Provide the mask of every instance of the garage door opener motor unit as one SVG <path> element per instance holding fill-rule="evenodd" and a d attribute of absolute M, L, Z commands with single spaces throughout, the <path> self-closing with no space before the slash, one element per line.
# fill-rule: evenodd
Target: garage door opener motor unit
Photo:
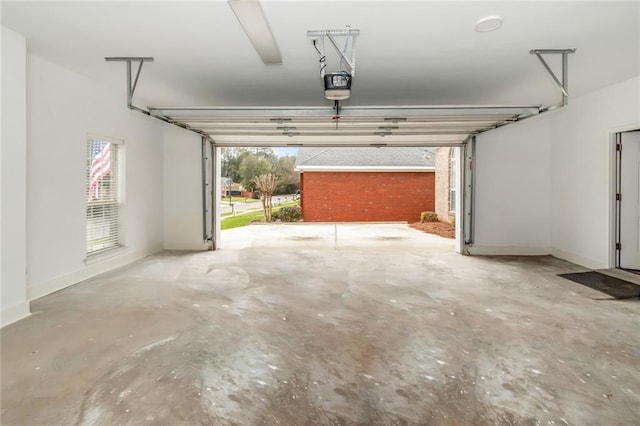
<path fill-rule="evenodd" d="M 320 76 L 323 81 L 325 93 L 325 98 L 336 102 L 350 98 L 352 81 L 355 74 L 355 46 L 357 37 L 359 34 L 359 29 L 351 29 L 348 25 L 345 29 L 331 30 L 309 30 L 307 33 L 308 37 L 312 38 L 313 45 L 319 55 L 320 72 Z M 327 57 L 325 53 L 325 39 L 328 39 L 338 55 L 339 59 L 338 71 L 326 73 L 327 64 Z M 339 47 L 337 38 L 344 38 L 344 44 L 342 48 Z"/>

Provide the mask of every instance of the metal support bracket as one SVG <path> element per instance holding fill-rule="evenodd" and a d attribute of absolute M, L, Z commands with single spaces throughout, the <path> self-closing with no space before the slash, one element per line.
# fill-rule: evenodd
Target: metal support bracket
<path fill-rule="evenodd" d="M 558 106 L 564 106 L 568 104 L 568 55 L 575 52 L 577 50 L 575 49 L 534 49 L 530 50 L 530 54 L 535 54 L 539 59 L 555 83 L 562 93 L 562 100 Z M 562 81 L 560 81 L 554 72 L 542 56 L 545 54 L 562 54 Z"/>
<path fill-rule="evenodd" d="M 347 66 L 352 77 L 355 77 L 356 57 L 356 45 L 357 37 L 360 33 L 360 29 L 351 29 L 348 25 L 346 29 L 328 30 L 308 30 L 306 35 L 314 40 L 314 44 L 321 58 L 321 77 L 324 77 L 324 73 L 326 66 L 325 60 L 326 56 L 324 50 L 324 41 L 325 37 L 328 39 L 343 63 L 344 62 Z M 348 43 L 348 38 L 351 38 L 351 54 L 349 58 L 343 50 L 337 44 L 336 37 L 346 37 Z M 320 40 L 320 45 L 319 47 L 315 41 Z"/>
<path fill-rule="evenodd" d="M 132 104 L 133 98 L 137 85 L 140 75 L 142 67 L 144 62 L 151 62 L 155 59 L 152 57 L 105 57 L 105 61 L 111 61 L 126 62 L 127 92 L 127 104 L 128 108 L 140 110 Z M 132 82 L 132 63 L 134 62 L 138 63 L 138 68 L 135 77 Z"/>
<path fill-rule="evenodd" d="M 184 123 L 161 115 L 151 114 L 149 110 L 133 105 L 133 98 L 138 83 L 142 68 L 144 62 L 154 62 L 154 57 L 105 57 L 105 61 L 120 62 L 126 62 L 127 94 L 127 106 L 129 109 L 137 111 L 165 122 L 182 128 L 191 131 L 200 135 L 208 140 L 213 141 L 210 136 L 201 130 L 195 129 Z M 137 63 L 138 67 L 134 79 L 132 72 L 132 63 Z"/>

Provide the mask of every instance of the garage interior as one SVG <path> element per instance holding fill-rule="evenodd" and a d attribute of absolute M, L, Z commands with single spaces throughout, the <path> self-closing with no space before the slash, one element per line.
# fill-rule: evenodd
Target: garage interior
<path fill-rule="evenodd" d="M 234 0 L 205 2 L 2 2 L 2 128 L 0 198 L 2 424 L 635 424 L 640 422 L 640 306 L 637 299 L 617 300 L 557 275 L 597 270 L 637 284 L 638 276 L 626 270 L 640 269 L 638 172 L 640 116 L 640 2 L 303 2 Z M 274 239 L 268 226 L 241 228 L 221 237 L 219 214 L 220 148 L 232 146 L 459 146 L 460 216 L 456 242 L 415 231 L 402 224 L 357 224 L 339 240 L 299 238 L 304 229 L 322 234 L 326 225 L 281 225 Z M 118 148 L 121 179 L 118 248 L 93 256 L 87 254 L 87 139 L 109 140 Z M 323 87 L 322 72 L 331 73 L 351 72 L 351 96 L 338 100 Z M 373 244 L 357 235 L 381 235 Z M 246 12 L 259 23 L 247 24 Z"/>

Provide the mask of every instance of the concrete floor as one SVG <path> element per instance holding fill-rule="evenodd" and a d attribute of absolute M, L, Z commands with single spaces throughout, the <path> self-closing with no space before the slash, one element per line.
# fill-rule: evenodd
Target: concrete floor
<path fill-rule="evenodd" d="M 640 425 L 640 302 L 604 300 L 607 296 L 554 275 L 583 269 L 555 258 L 500 258 L 466 257 L 453 253 L 453 242 L 413 230 L 404 225 L 338 226 L 338 240 L 327 225 L 253 226 L 223 233 L 226 248 L 216 252 L 192 253 L 165 252 L 33 302 L 33 316 L 2 329 L 2 425 L 141 424 L 288 425 L 293 424 L 352 425 L 507 425 Z"/>

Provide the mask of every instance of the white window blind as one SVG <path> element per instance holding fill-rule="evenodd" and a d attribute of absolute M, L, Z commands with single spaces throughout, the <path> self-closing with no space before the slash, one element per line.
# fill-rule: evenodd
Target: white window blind
<path fill-rule="evenodd" d="M 103 138 L 89 137 L 87 143 L 86 193 L 87 199 L 87 225 L 86 244 L 87 257 L 107 251 L 121 246 L 121 205 L 119 159 L 122 142 Z"/>

